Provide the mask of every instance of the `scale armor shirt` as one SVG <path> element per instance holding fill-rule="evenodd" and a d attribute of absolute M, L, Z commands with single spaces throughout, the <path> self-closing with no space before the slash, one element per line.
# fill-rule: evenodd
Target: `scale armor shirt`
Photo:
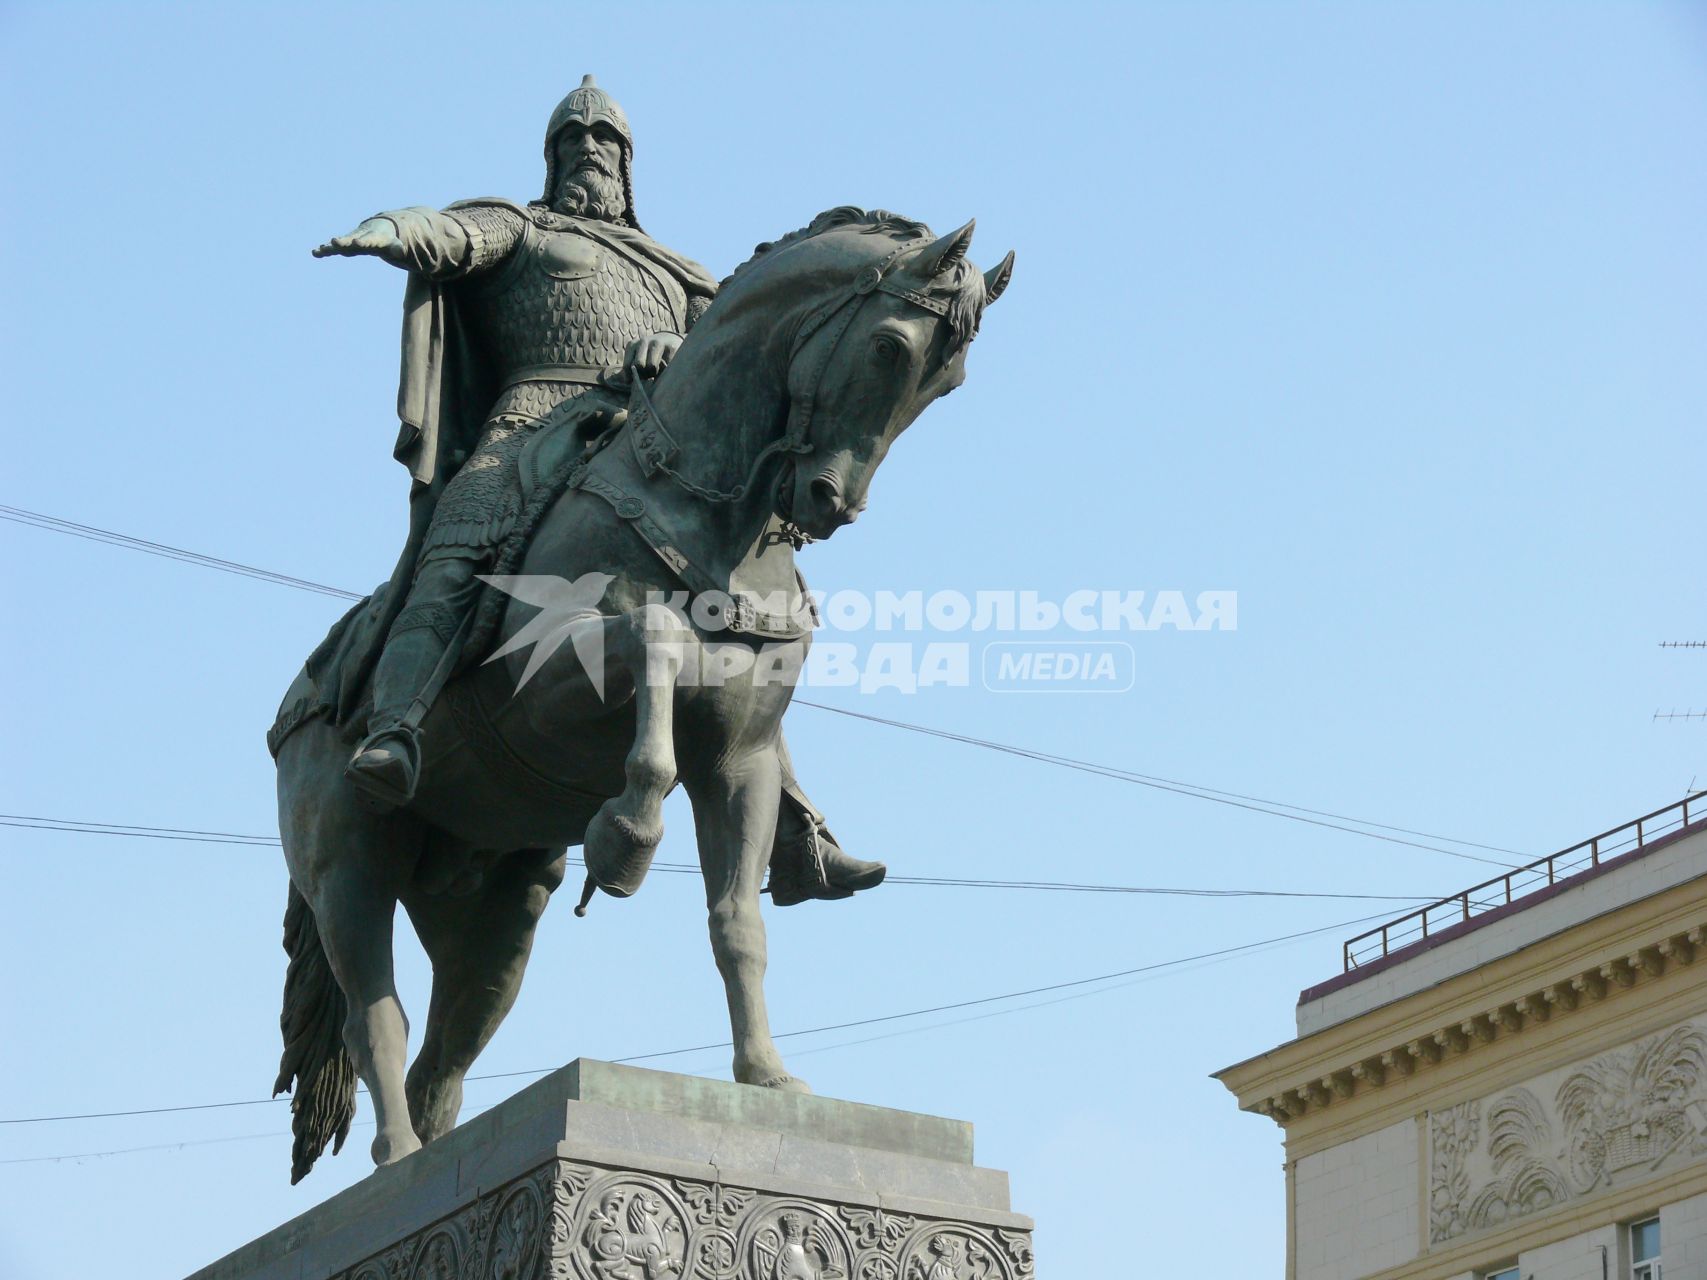
<path fill-rule="evenodd" d="M 585 392 L 601 372 L 619 370 L 631 342 L 655 332 L 683 332 L 687 319 L 687 297 L 677 286 L 590 237 L 540 226 L 504 208 L 479 206 L 453 212 L 469 233 L 470 253 L 464 272 L 463 306 L 505 385 L 488 414 L 479 445 L 445 488 L 422 554 L 479 554 L 497 545 L 513 527 L 520 508 L 516 465 L 523 447 L 543 419 L 564 402 Z"/>

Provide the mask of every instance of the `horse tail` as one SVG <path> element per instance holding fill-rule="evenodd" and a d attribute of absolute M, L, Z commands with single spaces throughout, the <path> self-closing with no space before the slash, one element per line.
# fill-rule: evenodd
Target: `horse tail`
<path fill-rule="evenodd" d="M 284 922 L 284 945 L 289 957 L 280 1022 L 284 1048 L 273 1093 L 292 1092 L 292 1185 L 302 1180 L 331 1141 L 334 1154 L 340 1151 L 350 1129 L 355 1109 L 356 1073 L 343 1041 L 343 1027 L 347 1014 L 345 998 L 334 977 L 311 910 L 293 882 L 290 888 Z"/>

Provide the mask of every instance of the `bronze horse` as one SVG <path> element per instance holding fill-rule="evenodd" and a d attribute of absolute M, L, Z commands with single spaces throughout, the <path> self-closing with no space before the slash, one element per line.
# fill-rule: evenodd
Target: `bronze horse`
<path fill-rule="evenodd" d="M 983 275 L 967 259 L 973 224 L 934 241 L 923 223 L 842 206 L 758 252 L 735 273 L 651 389 L 641 384 L 584 454 L 572 456 L 529 540 L 519 575 L 598 583 L 604 591 L 550 625 L 577 641 L 540 665 L 522 633 L 542 616 L 535 607 L 507 598 L 488 660 L 451 679 L 423 725 L 424 763 L 417 799 L 400 813 L 371 813 L 344 778 L 350 742 L 326 715 L 291 723 L 276 744 L 281 832 L 291 881 L 281 1089 L 294 1088 L 293 1182 L 350 1129 L 357 1075 L 372 1094 L 378 1129 L 371 1153 L 379 1165 L 398 1160 L 456 1125 L 464 1076 L 515 1001 L 539 917 L 564 875 L 567 846 L 583 845 L 593 887 L 624 897 L 636 890 L 662 834 L 660 803 L 679 781 L 691 796 L 715 960 L 726 985 L 738 1082 L 806 1091 L 786 1070 L 770 1034 L 762 986 L 767 947 L 758 903 L 778 815 L 782 718 L 809 645 L 809 609 L 793 558 L 802 538 L 825 539 L 864 509 L 870 480 L 895 440 L 930 402 L 963 382 L 965 355 L 986 305 L 1006 287 L 1014 255 Z M 406 1075 L 407 1024 L 394 984 L 391 930 L 401 901 L 433 965 L 433 985 L 424 1042 Z M 687 593 L 692 611 L 660 602 Z M 751 602 L 789 602 L 769 613 Z"/>

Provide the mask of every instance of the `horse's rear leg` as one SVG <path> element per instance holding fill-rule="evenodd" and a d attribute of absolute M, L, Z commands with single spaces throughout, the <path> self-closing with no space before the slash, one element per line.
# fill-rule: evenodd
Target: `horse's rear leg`
<path fill-rule="evenodd" d="M 379 1129 L 372 1150 L 375 1163 L 390 1163 L 418 1148 L 404 1095 L 407 1025 L 394 983 L 392 956 L 393 921 L 399 893 L 419 856 L 420 830 L 410 819 L 394 816 L 379 819 L 362 808 L 341 775 L 349 750 L 330 726 L 315 721 L 300 728 L 282 747 L 278 760 L 281 833 L 291 877 L 314 915 L 321 946 L 347 1007 L 342 1039 L 353 1065 L 370 1092 Z"/>
<path fill-rule="evenodd" d="M 422 1143 L 430 1143 L 454 1127 L 460 1110 L 465 1074 L 514 1004 L 531 949 L 535 928 L 552 891 L 563 881 L 565 851 L 525 850 L 504 856 L 492 865 L 479 892 L 462 898 L 410 889 L 403 900 L 434 969 L 430 1010 L 422 1046 L 408 1073 L 406 1089 L 414 1131 Z"/>
<path fill-rule="evenodd" d="M 389 1164 L 420 1148 L 410 1122 L 404 1082 L 408 1026 L 395 986 L 392 953 L 393 923 L 397 900 L 393 890 L 376 877 L 357 867 L 340 869 L 324 878 L 312 903 L 326 955 L 349 1008 L 344 1030 L 345 1042 L 357 1072 L 370 1091 L 379 1130 L 371 1147 L 375 1164 Z"/>

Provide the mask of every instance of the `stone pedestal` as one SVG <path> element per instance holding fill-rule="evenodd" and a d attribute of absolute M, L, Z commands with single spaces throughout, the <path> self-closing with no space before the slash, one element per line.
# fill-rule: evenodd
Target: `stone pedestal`
<path fill-rule="evenodd" d="M 796 1095 L 580 1059 L 423 1149 L 194 1274 L 192 1280 L 1028 1280 L 1033 1275 L 1030 1220 L 1010 1212 L 1007 1175 L 973 1165 L 971 1124 L 818 1097 Z"/>

